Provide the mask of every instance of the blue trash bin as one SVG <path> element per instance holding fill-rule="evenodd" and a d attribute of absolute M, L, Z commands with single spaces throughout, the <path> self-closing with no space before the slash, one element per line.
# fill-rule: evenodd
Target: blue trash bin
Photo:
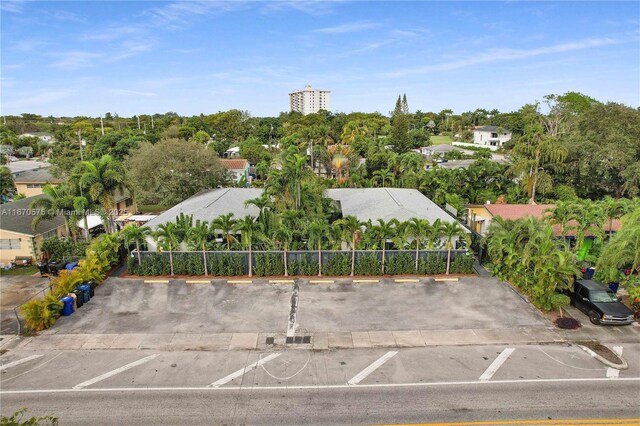
<path fill-rule="evenodd" d="M 82 284 L 77 287 L 78 290 L 82 291 L 83 295 L 83 303 L 88 303 L 90 299 L 90 286 L 85 284 Z"/>
<path fill-rule="evenodd" d="M 73 313 L 74 305 L 73 298 L 69 296 L 65 296 L 58 299 L 63 302 L 63 307 L 61 313 L 62 316 L 68 316 L 72 314 Z"/>
<path fill-rule="evenodd" d="M 609 286 L 610 290 L 614 292 L 614 293 L 618 293 L 617 292 L 619 288 L 619 283 L 617 282 L 612 282 L 608 284 L 610 285 Z"/>
<path fill-rule="evenodd" d="M 586 269 L 586 279 L 589 280 L 593 279 L 593 277 L 595 273 L 595 268 L 591 267 L 590 267 Z"/>
<path fill-rule="evenodd" d="M 71 270 L 78 266 L 78 262 L 71 262 L 65 265 L 65 269 L 70 271 Z"/>

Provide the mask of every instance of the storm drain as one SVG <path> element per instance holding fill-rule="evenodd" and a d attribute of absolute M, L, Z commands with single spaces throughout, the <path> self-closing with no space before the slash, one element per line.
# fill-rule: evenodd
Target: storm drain
<path fill-rule="evenodd" d="M 311 336 L 289 336 L 287 337 L 286 338 L 286 343 L 289 344 L 310 344 L 311 342 Z"/>
<path fill-rule="evenodd" d="M 266 340 L 266 345 L 274 345 L 274 342 L 275 338 L 273 337 L 267 337 Z"/>

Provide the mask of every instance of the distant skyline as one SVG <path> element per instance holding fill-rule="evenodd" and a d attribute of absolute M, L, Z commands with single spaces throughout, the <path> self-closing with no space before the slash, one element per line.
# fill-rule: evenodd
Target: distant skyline
<path fill-rule="evenodd" d="M 235 108 L 249 111 L 252 116 L 274 116 L 288 109 L 288 93 L 308 85 L 330 91 L 332 112 L 377 111 L 387 115 L 394 107 L 397 96 L 406 92 L 411 110 L 434 111 L 450 108 L 457 114 L 478 108 L 512 111 L 551 93 L 578 91 L 602 101 L 613 101 L 636 107 L 640 105 L 640 2 L 388 2 L 240 1 L 114 2 L 4 1 L 0 4 L 1 21 L 0 114 L 7 115 L 26 113 L 60 116 L 99 116 L 109 112 L 123 116 L 174 111 L 182 115 L 208 114 Z"/>

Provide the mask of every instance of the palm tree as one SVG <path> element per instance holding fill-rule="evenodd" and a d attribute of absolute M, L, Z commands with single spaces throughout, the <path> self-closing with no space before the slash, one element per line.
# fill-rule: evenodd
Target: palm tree
<path fill-rule="evenodd" d="M 114 198 L 115 192 L 124 190 L 125 175 L 123 165 L 108 155 L 104 155 L 99 160 L 85 161 L 81 162 L 71 176 L 71 180 L 77 183 L 80 188 L 85 191 L 93 202 L 101 205 L 111 218 L 115 205 Z M 110 223 L 107 227 L 107 232 L 111 231 Z"/>
<path fill-rule="evenodd" d="M 430 226 L 428 220 L 416 218 L 412 218 L 411 220 L 407 222 L 406 229 L 408 236 L 414 239 L 416 244 L 415 253 L 415 269 L 417 274 L 419 267 L 419 250 L 421 241 L 424 237 L 427 232 L 427 228 Z"/>
<path fill-rule="evenodd" d="M 453 238 L 457 236 L 463 238 L 470 245 L 470 239 L 468 235 L 462 227 L 456 222 L 443 222 L 442 225 L 442 236 L 446 238 L 445 246 L 448 252 L 447 259 L 447 267 L 446 272 L 447 276 L 450 272 L 451 250 L 453 247 Z"/>
<path fill-rule="evenodd" d="M 382 274 L 384 275 L 385 270 L 386 252 L 386 243 L 388 239 L 392 237 L 397 230 L 397 220 L 393 220 L 386 222 L 382 219 L 378 219 L 378 224 L 372 227 L 376 237 L 380 239 L 382 251 Z"/>
<path fill-rule="evenodd" d="M 571 220 L 575 218 L 577 205 L 574 203 L 566 201 L 558 201 L 553 209 L 545 210 L 550 213 L 546 218 L 551 224 L 560 224 L 560 232 L 563 237 L 566 235 L 566 229 L 567 225 Z"/>
<path fill-rule="evenodd" d="M 443 228 L 443 224 L 440 219 L 436 219 L 433 223 L 426 227 L 424 236 L 427 242 L 427 249 L 432 249 L 436 247 L 436 242 L 439 242 L 444 232 Z"/>
<path fill-rule="evenodd" d="M 175 223 L 170 222 L 158 225 L 156 230 L 153 234 L 153 237 L 159 245 L 158 247 L 161 248 L 161 247 L 169 252 L 170 267 L 170 271 L 172 276 L 174 275 L 173 260 L 173 250 L 179 246 L 179 242 L 176 234 L 177 228 Z"/>
<path fill-rule="evenodd" d="M 599 205 L 590 200 L 583 200 L 576 211 L 575 218 L 576 224 L 570 227 L 576 232 L 576 240 L 575 253 L 579 252 L 586 238 L 586 234 L 590 232 L 595 236 L 604 236 L 603 225 L 605 218 L 602 210 L 601 210 Z"/>
<path fill-rule="evenodd" d="M 227 247 L 227 251 L 230 251 L 231 243 L 234 239 L 232 232 L 233 232 L 239 220 L 233 219 L 234 213 L 229 213 L 225 215 L 222 215 L 215 219 L 211 223 L 211 228 L 220 231 L 225 237 Z"/>
<path fill-rule="evenodd" d="M 245 216 L 242 220 L 238 221 L 235 229 L 241 232 L 242 239 L 242 243 L 248 250 L 248 276 L 252 278 L 252 246 L 254 237 L 262 237 L 262 228 L 259 222 L 256 222 L 253 217 L 249 216 Z"/>
<path fill-rule="evenodd" d="M 292 190 L 292 194 L 294 201 L 294 209 L 300 209 L 301 205 L 301 186 L 302 178 L 306 175 L 305 171 L 306 157 L 297 153 L 292 153 L 287 156 L 282 168 L 282 177 L 284 181 L 288 183 Z"/>
<path fill-rule="evenodd" d="M 349 215 L 333 223 L 341 227 L 343 236 L 347 238 L 350 242 L 352 252 L 351 261 L 351 276 L 354 276 L 355 266 L 355 251 L 356 241 L 357 237 L 361 234 L 362 230 L 362 224 L 355 216 Z"/>
<path fill-rule="evenodd" d="M 616 219 L 620 219 L 626 212 L 628 207 L 628 203 L 624 200 L 620 199 L 615 199 L 610 196 L 606 196 L 601 202 L 601 209 L 603 213 L 604 217 L 606 221 L 609 225 L 609 239 L 611 239 L 613 232 L 613 221 Z"/>
<path fill-rule="evenodd" d="M 309 224 L 308 231 L 308 246 L 310 247 L 317 246 L 318 254 L 318 276 L 322 276 L 322 243 L 328 239 L 329 229 L 328 223 L 323 219 L 315 219 Z"/>
<path fill-rule="evenodd" d="M 259 209 L 259 214 L 258 218 L 262 217 L 264 213 L 267 209 L 273 209 L 273 204 L 270 198 L 266 195 L 262 195 L 261 197 L 256 198 L 245 201 L 245 206 L 253 205 Z"/>
<path fill-rule="evenodd" d="M 208 270 L 206 254 L 206 245 L 209 239 L 211 233 L 211 229 L 209 225 L 206 221 L 202 222 L 199 220 L 197 220 L 195 225 L 188 230 L 187 235 L 187 239 L 194 248 L 201 248 L 203 259 L 204 268 L 204 272 L 205 276 L 208 276 Z"/>
<path fill-rule="evenodd" d="M 387 180 L 391 181 L 393 178 L 393 172 L 387 169 L 382 169 L 374 172 L 373 171 L 374 181 L 381 181 L 382 187 L 386 187 L 386 182 Z"/>
<path fill-rule="evenodd" d="M 38 215 L 33 218 L 32 225 L 34 231 L 43 220 L 50 220 L 59 215 L 64 217 L 65 228 L 67 237 L 71 237 L 71 230 L 73 213 L 75 209 L 73 205 L 74 198 L 70 193 L 68 187 L 64 185 L 58 186 L 47 185 L 43 188 L 43 192 L 46 196 L 34 200 L 30 205 L 30 209 L 38 211 Z"/>
<path fill-rule="evenodd" d="M 287 253 L 289 245 L 293 238 L 293 231 L 288 227 L 281 224 L 275 229 L 274 236 L 277 241 L 282 244 L 283 252 L 284 270 L 284 274 L 286 278 L 288 275 L 288 266 Z"/>
<path fill-rule="evenodd" d="M 126 226 L 122 230 L 120 235 L 122 236 L 124 240 L 126 245 L 129 246 L 131 242 L 135 242 L 138 262 L 138 266 L 142 265 L 141 264 L 140 241 L 144 240 L 148 236 L 151 234 L 151 230 L 149 227 L 145 226 L 140 227 L 132 223 Z"/>

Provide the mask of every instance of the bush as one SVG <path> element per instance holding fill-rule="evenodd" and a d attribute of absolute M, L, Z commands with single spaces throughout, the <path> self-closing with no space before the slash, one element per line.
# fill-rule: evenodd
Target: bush
<path fill-rule="evenodd" d="M 318 274 L 318 263 L 316 260 L 312 260 L 311 256 L 306 254 L 302 254 L 298 261 L 294 261 L 290 262 L 289 267 L 289 273 L 292 275 L 312 276 Z"/>
<path fill-rule="evenodd" d="M 323 265 L 323 274 L 331 276 L 345 276 L 350 275 L 351 268 L 350 261 L 350 256 L 346 254 L 340 253 L 333 253 L 329 259 L 326 265 Z"/>
<path fill-rule="evenodd" d="M 565 329 L 576 329 L 580 327 L 581 327 L 581 323 L 579 321 L 572 318 L 564 317 L 565 318 L 560 318 L 556 319 L 555 323 L 558 328 Z"/>
<path fill-rule="evenodd" d="M 22 420 L 27 410 L 26 407 L 18 410 L 8 417 L 4 416 L 0 416 L 0 426 L 31 426 L 50 425 L 54 426 L 58 425 L 58 418 L 52 415 L 40 416 L 37 417 L 33 416 L 24 420 Z"/>
<path fill-rule="evenodd" d="M 63 261 L 76 259 L 84 256 L 86 250 L 89 245 L 87 241 L 83 240 L 75 242 L 69 238 L 51 237 L 44 240 L 41 247 L 41 251 L 49 253 L 49 259 Z"/>
<path fill-rule="evenodd" d="M 386 266 L 386 273 L 392 275 L 405 274 L 409 274 L 416 273 L 415 268 L 415 258 L 411 254 L 407 253 L 396 253 L 389 257 Z"/>
<path fill-rule="evenodd" d="M 444 274 L 446 271 L 446 260 L 438 253 L 428 253 L 427 256 L 419 261 L 419 268 L 420 274 L 429 275 Z"/>
<path fill-rule="evenodd" d="M 204 275 L 204 267 L 201 253 L 193 252 L 195 253 L 173 253 L 174 275 Z"/>
<path fill-rule="evenodd" d="M 355 268 L 355 275 L 382 275 L 382 265 L 381 260 L 378 259 L 376 255 L 372 254 L 361 255 L 356 261 Z"/>
<path fill-rule="evenodd" d="M 255 253 L 253 261 L 253 274 L 257 276 L 269 276 L 284 275 L 284 262 L 283 255 L 276 253 Z"/>
<path fill-rule="evenodd" d="M 244 255 L 236 253 L 219 253 L 216 255 L 208 257 L 208 264 L 209 274 L 215 276 L 240 276 L 245 275 L 244 259 Z"/>
<path fill-rule="evenodd" d="M 168 256 L 158 253 L 150 253 L 142 256 L 142 264 L 129 269 L 129 273 L 142 276 L 170 275 L 170 266 Z M 134 258 L 134 266 L 136 262 Z"/>
<path fill-rule="evenodd" d="M 56 319 L 60 316 L 60 312 L 63 306 L 62 302 L 58 300 L 59 299 L 50 293 L 40 300 L 32 300 L 24 304 L 21 309 L 25 317 L 26 325 L 30 330 L 39 331 L 46 329 L 54 325 Z"/>
<path fill-rule="evenodd" d="M 450 268 L 450 273 L 457 274 L 468 274 L 473 273 L 474 257 L 471 255 L 458 255 L 451 261 Z"/>

